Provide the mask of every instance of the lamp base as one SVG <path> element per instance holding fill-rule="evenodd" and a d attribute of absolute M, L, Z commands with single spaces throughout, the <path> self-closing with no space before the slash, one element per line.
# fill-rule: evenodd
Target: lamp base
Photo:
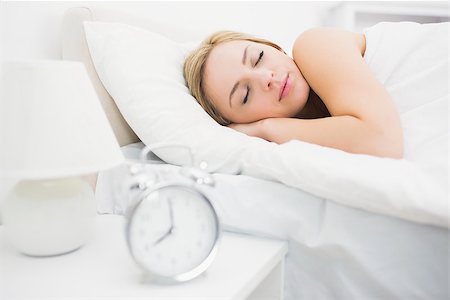
<path fill-rule="evenodd" d="M 2 219 L 6 236 L 13 246 L 22 253 L 32 256 L 49 256 L 58 255 L 74 251 L 83 245 L 92 235 L 95 223 L 96 209 L 95 195 L 88 183 L 77 177 L 47 180 L 32 180 L 19 182 L 7 195 L 2 206 Z"/>

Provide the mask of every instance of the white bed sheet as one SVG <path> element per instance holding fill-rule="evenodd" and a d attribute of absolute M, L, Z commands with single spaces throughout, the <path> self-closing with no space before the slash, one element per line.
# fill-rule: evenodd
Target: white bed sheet
<path fill-rule="evenodd" d="M 444 228 L 421 224 L 341 205 L 331 201 L 322 199 L 297 189 L 278 183 L 241 175 L 214 174 L 216 184 L 214 188 L 203 187 L 203 191 L 211 196 L 218 210 L 220 218 L 225 230 L 289 241 L 289 250 L 286 262 L 285 299 L 289 300 L 312 299 L 449 299 L 448 280 L 448 230 Z M 118 197 L 114 190 L 118 178 L 122 177 L 126 168 L 122 166 L 112 170 L 100 173 L 96 193 L 99 205 L 98 213 L 125 214 L 128 204 L 125 197 Z M 127 158 L 136 158 L 142 145 L 134 144 L 122 148 Z M 170 177 L 171 172 L 178 172 L 179 167 L 168 165 L 151 166 L 162 171 Z"/>

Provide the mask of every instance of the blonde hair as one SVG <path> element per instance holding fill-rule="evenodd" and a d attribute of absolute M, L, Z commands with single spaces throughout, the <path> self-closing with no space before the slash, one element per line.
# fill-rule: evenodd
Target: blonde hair
<path fill-rule="evenodd" d="M 255 37 L 244 33 L 232 31 L 220 31 L 214 33 L 207 38 L 191 53 L 187 57 L 184 64 L 184 77 L 191 93 L 197 101 L 210 116 L 221 125 L 227 125 L 231 122 L 224 118 L 222 114 L 218 111 L 207 96 L 205 92 L 203 84 L 205 64 L 213 48 L 217 45 L 226 42 L 240 40 L 250 41 L 265 44 L 284 52 L 281 47 L 274 43 L 265 39 Z"/>

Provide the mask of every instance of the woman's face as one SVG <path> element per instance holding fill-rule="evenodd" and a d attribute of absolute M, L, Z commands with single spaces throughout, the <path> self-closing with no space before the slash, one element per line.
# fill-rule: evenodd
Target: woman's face
<path fill-rule="evenodd" d="M 204 87 L 206 94 L 213 104 L 225 118 L 234 123 L 248 123 L 271 117 L 293 117 L 303 108 L 308 98 L 310 89 L 294 61 L 284 53 L 268 45 L 249 41 L 232 41 L 219 44 L 213 48 L 205 64 Z"/>

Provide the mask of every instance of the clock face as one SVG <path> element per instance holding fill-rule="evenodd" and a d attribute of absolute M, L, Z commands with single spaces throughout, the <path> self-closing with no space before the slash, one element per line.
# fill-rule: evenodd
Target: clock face
<path fill-rule="evenodd" d="M 205 269 L 205 263 L 211 259 L 219 233 L 219 226 L 217 216 L 209 201 L 201 194 L 183 186 L 168 186 L 156 190 L 147 195 L 136 208 L 130 218 L 127 230 L 128 236 L 128 244 L 134 258 L 140 266 L 153 275 L 169 278 L 191 274 L 200 273 L 199 269 Z"/>

